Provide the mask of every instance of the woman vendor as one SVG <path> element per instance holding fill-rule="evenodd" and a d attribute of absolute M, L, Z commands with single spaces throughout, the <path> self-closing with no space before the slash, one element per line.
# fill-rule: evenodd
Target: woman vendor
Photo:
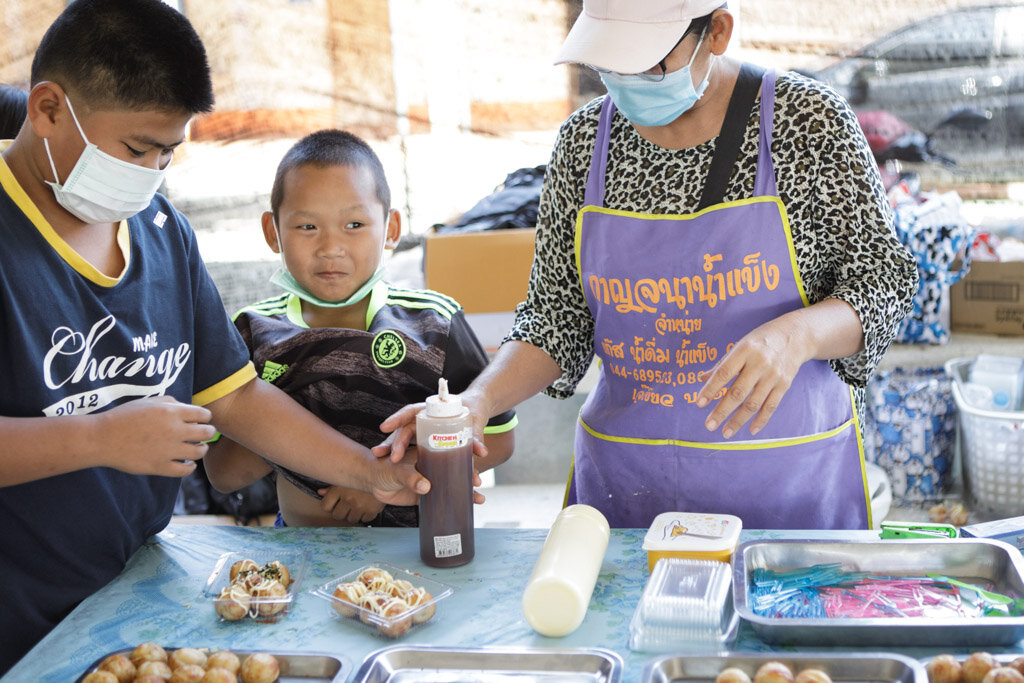
<path fill-rule="evenodd" d="M 869 376 L 887 349 L 918 285 L 914 260 L 895 237 L 886 198 L 866 141 L 848 104 L 827 86 L 790 72 L 777 74 L 725 56 L 735 22 L 722 0 L 586 0 L 556 63 L 579 63 L 597 70 L 609 93 L 575 111 L 560 129 L 542 191 L 528 299 L 517 308 L 515 325 L 490 365 L 461 396 L 479 425 L 542 390 L 561 399 L 571 394 L 597 354 L 600 375 L 579 416 L 567 502 L 584 502 L 601 510 L 614 527 L 646 527 L 662 511 L 733 513 L 749 528 L 868 528 L 871 520 L 857 407 Z M 405 450 L 415 405 L 385 420 L 395 455 Z"/>

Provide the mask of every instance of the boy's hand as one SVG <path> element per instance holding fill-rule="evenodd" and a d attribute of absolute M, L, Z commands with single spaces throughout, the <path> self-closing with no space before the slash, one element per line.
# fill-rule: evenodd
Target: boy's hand
<path fill-rule="evenodd" d="M 390 442 L 394 437 L 393 433 L 383 442 L 377 446 L 373 447 L 371 451 L 376 457 L 381 458 L 386 457 L 392 453 Z M 411 459 L 414 463 L 419 453 L 416 444 L 408 444 L 403 451 L 403 460 L 407 460 Z M 474 489 L 473 494 L 473 503 L 480 504 L 484 503 L 486 499 L 482 493 Z M 474 465 L 473 474 L 473 486 L 478 487 L 483 484 L 478 471 Z M 474 443 L 474 451 L 476 452 L 483 443 Z"/>
<path fill-rule="evenodd" d="M 384 508 L 384 504 L 380 502 L 370 494 L 347 488 L 335 486 L 317 491 L 322 496 L 321 507 L 325 512 L 330 512 L 333 519 L 342 522 L 346 522 L 355 524 L 369 522 L 376 518 Z"/>
<path fill-rule="evenodd" d="M 211 412 L 203 407 L 181 403 L 168 395 L 135 400 L 95 415 L 97 427 L 93 447 L 103 454 L 107 466 L 132 474 L 184 477 L 196 469 L 195 461 L 206 455 L 208 447 L 204 442 L 216 436 L 216 429 L 210 424 Z"/>
<path fill-rule="evenodd" d="M 371 476 L 369 487 L 374 497 L 382 503 L 393 505 L 414 505 L 418 503 L 419 496 L 429 492 L 432 484 L 415 469 L 415 452 L 397 462 L 393 462 L 394 459 L 376 458 L 372 464 Z"/>
<path fill-rule="evenodd" d="M 474 504 L 483 504 L 486 500 L 485 496 L 478 490 L 474 488 L 473 493 L 473 500 Z M 478 487 L 482 486 L 482 481 L 478 471 L 475 466 L 473 469 L 473 486 Z"/>

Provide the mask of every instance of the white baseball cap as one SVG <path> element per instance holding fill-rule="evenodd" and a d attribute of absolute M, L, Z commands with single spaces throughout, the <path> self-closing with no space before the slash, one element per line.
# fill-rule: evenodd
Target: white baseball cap
<path fill-rule="evenodd" d="M 724 0 L 584 0 L 583 9 L 570 31 L 554 63 L 581 63 L 624 74 L 639 73 L 651 68 L 667 55 L 679 41 L 692 20 L 709 14 L 726 4 Z"/>

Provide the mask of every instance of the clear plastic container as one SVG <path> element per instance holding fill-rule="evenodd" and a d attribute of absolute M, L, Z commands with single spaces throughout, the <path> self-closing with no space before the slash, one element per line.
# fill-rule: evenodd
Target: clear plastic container
<path fill-rule="evenodd" d="M 305 551 L 251 551 L 225 553 L 219 557 L 204 587 L 203 596 L 211 602 L 222 621 L 246 621 L 273 622 L 284 616 L 303 582 L 309 563 L 309 553 Z M 244 592 L 248 596 L 238 595 L 233 609 L 224 606 L 220 599 L 223 590 L 232 586 L 232 567 L 245 560 L 251 560 L 258 570 L 269 563 L 278 562 L 289 572 L 285 595 L 271 593 L 263 594 L 258 590 L 258 584 L 251 581 L 244 585 Z"/>
<path fill-rule="evenodd" d="M 454 586 L 422 576 L 383 562 L 378 562 L 363 566 L 320 586 L 312 592 L 318 597 L 330 603 L 336 616 L 343 621 L 361 625 L 380 636 L 392 639 L 402 637 L 411 629 L 434 623 L 437 619 L 438 604 L 454 593 Z M 392 615 L 383 614 L 372 605 L 376 602 L 369 598 L 365 602 L 344 600 L 336 596 L 335 592 L 341 585 L 363 583 L 367 589 L 364 595 L 381 593 L 391 598 L 402 596 L 398 593 L 407 591 L 408 586 L 426 591 L 426 595 L 415 604 Z M 369 570 L 385 570 L 390 581 L 383 579 L 376 585 L 362 577 L 371 577 Z M 380 599 L 378 607 L 386 605 L 386 600 Z"/>
<path fill-rule="evenodd" d="M 963 396 L 966 402 L 973 407 L 985 410 L 1001 410 L 1005 411 L 1010 410 L 1010 397 L 1004 390 L 993 391 L 989 385 L 972 382 L 963 383 Z"/>
<path fill-rule="evenodd" d="M 715 560 L 728 563 L 738 543 L 742 525 L 741 519 L 733 515 L 681 512 L 665 512 L 655 518 L 644 539 L 643 548 L 647 553 L 649 571 L 653 571 L 656 563 L 663 558 L 682 558 Z"/>
<path fill-rule="evenodd" d="M 979 354 L 970 366 L 969 377 L 969 384 L 986 387 L 992 392 L 991 405 L 977 406 L 982 408 L 1015 411 L 1021 409 L 1021 400 L 1024 395 L 1024 358 L 991 354 Z"/>
<path fill-rule="evenodd" d="M 630 648 L 635 651 L 659 652 L 681 650 L 708 652 L 724 650 L 735 635 L 738 624 L 738 616 L 734 611 L 731 596 L 732 582 L 730 565 L 716 560 L 703 560 L 666 558 L 656 563 L 632 618 L 630 626 Z"/>

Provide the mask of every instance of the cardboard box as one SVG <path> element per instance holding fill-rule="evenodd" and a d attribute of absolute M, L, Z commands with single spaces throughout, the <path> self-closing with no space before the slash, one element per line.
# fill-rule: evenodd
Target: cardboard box
<path fill-rule="evenodd" d="M 446 294 L 457 300 L 468 314 L 512 312 L 518 303 L 525 300 L 534 252 L 535 228 L 522 228 L 428 235 L 424 242 L 424 279 L 426 287 Z"/>
<path fill-rule="evenodd" d="M 960 537 L 987 538 L 1006 542 L 1024 551 L 1024 517 L 1017 517 L 1001 519 L 964 526 L 960 528 Z"/>
<path fill-rule="evenodd" d="M 974 261 L 967 276 L 951 287 L 951 330 L 962 332 L 1024 336 L 1024 261 L 1001 262 Z"/>

